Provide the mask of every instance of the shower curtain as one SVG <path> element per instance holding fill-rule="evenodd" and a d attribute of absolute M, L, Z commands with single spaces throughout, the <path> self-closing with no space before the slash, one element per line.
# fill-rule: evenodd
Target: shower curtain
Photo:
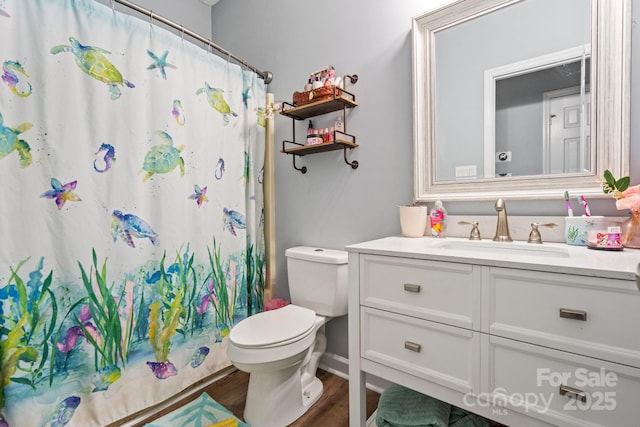
<path fill-rule="evenodd" d="M 103 426 L 163 401 L 230 364 L 226 356 L 227 333 L 235 322 L 262 309 L 265 271 L 262 179 L 264 168 L 265 84 L 256 74 L 154 25 L 151 20 L 133 18 L 91 0 L 1 0 L 0 25 L 2 76 L 0 95 L 0 389 L 1 426 Z"/>

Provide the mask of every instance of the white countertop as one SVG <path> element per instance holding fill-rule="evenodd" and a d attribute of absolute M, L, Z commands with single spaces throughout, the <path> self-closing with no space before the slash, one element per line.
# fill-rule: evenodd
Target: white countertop
<path fill-rule="evenodd" d="M 464 263 L 500 267 L 527 269 L 531 270 L 638 281 L 640 270 L 640 249 L 625 249 L 621 251 L 611 251 L 592 249 L 582 246 L 574 246 L 558 243 L 530 244 L 522 241 L 506 242 L 494 242 L 488 239 L 473 241 L 463 238 L 449 237 L 441 239 L 429 237 L 411 238 L 395 236 L 346 246 L 348 252 L 406 257 L 439 261 Z"/>

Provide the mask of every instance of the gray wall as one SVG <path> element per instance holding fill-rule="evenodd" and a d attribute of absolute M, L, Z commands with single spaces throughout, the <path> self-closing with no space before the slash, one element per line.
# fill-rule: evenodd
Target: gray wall
<path fill-rule="evenodd" d="M 411 202 L 413 191 L 412 171 L 411 18 L 428 8 L 423 1 L 377 1 L 374 8 L 371 2 L 363 0 L 313 2 L 294 0 L 223 0 L 212 8 L 213 32 L 215 40 L 237 54 L 248 59 L 258 68 L 274 71 L 275 78 L 270 88 L 277 100 L 291 101 L 293 91 L 301 91 L 310 73 L 328 64 L 335 66 L 338 75 L 357 74 L 360 80 L 351 88 L 360 105 L 347 114 L 347 131 L 356 135 L 360 147 L 350 152 L 350 157 L 361 164 L 355 171 L 346 165 L 340 151 L 306 156 L 296 161 L 309 167 L 305 176 L 293 169 L 291 156 L 279 152 L 282 139 L 291 139 L 292 120 L 281 116 L 276 118 L 276 163 L 275 168 L 276 198 L 277 296 L 289 298 L 284 253 L 287 247 L 302 245 L 341 248 L 349 244 L 400 233 L 397 205 Z M 327 327 L 328 351 L 347 357 L 347 316 L 332 320 Z M 306 122 L 297 122 L 298 137 L 302 137 Z"/>
<path fill-rule="evenodd" d="M 146 9 L 153 11 L 153 13 L 164 17 L 204 37 L 211 38 L 211 15 L 210 11 L 211 7 L 197 0 L 130 0 L 134 3 Z M 141 17 L 140 14 L 120 4 L 115 5 L 116 10 L 136 16 Z M 96 0 L 96 1 L 111 6 L 111 0 Z M 150 18 L 144 17 L 142 19 L 148 20 Z M 164 25 L 154 21 L 155 24 Z"/>
<path fill-rule="evenodd" d="M 477 165 L 477 177 L 484 177 L 484 112 L 485 104 L 484 83 L 485 71 L 589 43 L 590 13 L 588 1 L 580 0 L 528 0 L 438 32 L 435 37 L 436 49 L 436 84 L 435 93 L 437 156 L 436 181 L 455 180 L 455 166 Z M 514 151 L 513 160 L 508 166 L 515 175 L 542 173 L 542 146 L 540 126 L 531 132 L 524 129 L 518 135 L 529 135 L 529 140 L 518 138 Z M 527 165 L 535 165 L 525 147 L 538 157 L 537 168 L 539 172 L 532 171 Z M 497 165 L 496 173 L 504 172 Z M 535 23 L 545 22 L 544 27 Z"/>
<path fill-rule="evenodd" d="M 197 1 L 137 0 L 139 4 L 206 36 L 212 31 L 214 41 L 261 69 L 274 71 L 275 78 L 270 87 L 277 100 L 291 100 L 292 92 L 301 90 L 309 73 L 332 63 L 340 74 L 358 73 L 360 80 L 352 89 L 361 105 L 349 113 L 347 130 L 356 135 L 360 146 L 349 155 L 360 162 L 360 167 L 354 171 L 344 163 L 340 151 L 303 157 L 298 163 L 310 168 L 305 176 L 293 170 L 290 156 L 280 153 L 279 141 L 291 138 L 291 120 L 283 117 L 276 119 L 276 182 L 277 296 L 288 298 L 284 249 L 297 245 L 312 245 L 341 248 L 349 244 L 400 233 L 397 205 L 412 201 L 413 175 L 411 69 L 411 18 L 446 3 L 451 0 L 378 0 L 374 3 L 364 0 L 314 2 L 295 0 L 222 0 L 212 8 L 209 22 L 209 8 Z M 510 215 L 565 215 L 564 200 L 553 201 L 508 201 Z M 344 318 L 332 321 L 328 327 L 329 351 L 347 357 L 347 326 Z M 447 203 L 449 214 L 494 215 L 493 201 L 470 203 Z M 632 183 L 640 183 L 640 119 L 631 123 L 631 143 Z M 619 215 L 611 198 L 589 201 L 593 212 L 606 215 Z M 640 72 L 632 74 L 632 117 L 637 117 L 640 106 Z M 634 28 L 633 70 L 640 69 L 640 37 Z M 635 21 L 639 19 L 640 0 L 633 0 Z M 299 123 L 300 138 L 306 124 Z"/>
<path fill-rule="evenodd" d="M 340 151 L 303 157 L 298 163 L 308 166 L 307 174 L 303 175 L 293 169 L 291 156 L 280 153 L 280 142 L 291 137 L 291 120 L 283 117 L 276 117 L 276 194 L 277 296 L 288 297 L 284 252 L 287 247 L 298 245 L 312 245 L 341 248 L 349 244 L 399 233 L 397 205 L 411 201 L 413 192 L 411 48 L 411 18 L 449 1 L 419 0 L 408 1 L 380 0 L 373 3 L 366 0 L 328 0 L 321 3 L 295 0 L 223 0 L 212 8 L 212 28 L 214 40 L 260 68 L 272 71 L 276 77 L 270 87 L 277 100 L 291 100 L 292 92 L 301 90 L 309 73 L 327 64 L 335 65 L 338 74 L 357 73 L 361 80 L 352 88 L 360 105 L 348 114 L 348 130 L 355 134 L 360 145 L 350 156 L 361 164 L 356 171 L 344 164 Z M 553 201 L 508 201 L 510 215 L 564 215 L 564 200 Z M 345 318 L 333 320 L 328 327 L 329 351 L 347 356 L 347 326 Z M 449 214 L 494 214 L 493 201 L 472 203 L 448 203 Z M 634 120 L 632 126 L 632 180 L 640 184 L 640 120 Z M 600 214 L 617 215 L 612 199 L 591 200 L 592 210 Z M 638 110 L 640 73 L 633 74 L 633 113 Z M 634 69 L 638 70 L 640 40 L 637 27 L 634 31 Z M 634 14 L 637 21 L 640 0 L 634 0 Z M 297 128 L 301 135 L 306 123 L 298 123 Z"/>

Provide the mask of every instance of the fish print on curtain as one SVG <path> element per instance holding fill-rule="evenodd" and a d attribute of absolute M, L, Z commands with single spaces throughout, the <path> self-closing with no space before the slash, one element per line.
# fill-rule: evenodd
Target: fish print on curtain
<path fill-rule="evenodd" d="M 91 0 L 1 0 L 0 27 L 2 75 L 0 86 L 0 397 L 1 426 L 104 426 L 169 398 L 229 364 L 226 354 L 226 337 L 233 323 L 262 309 L 264 278 L 263 196 L 264 126 L 265 84 L 254 74 L 168 31 Z"/>

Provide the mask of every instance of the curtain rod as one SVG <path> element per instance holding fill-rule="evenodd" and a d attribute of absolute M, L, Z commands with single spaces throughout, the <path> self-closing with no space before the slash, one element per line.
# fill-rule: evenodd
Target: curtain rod
<path fill-rule="evenodd" d="M 269 71 L 261 71 L 237 56 L 214 43 L 210 40 L 162 16 L 154 14 L 152 10 L 146 9 L 134 3 L 127 0 L 111 0 L 112 6 L 114 2 L 121 4 L 138 12 L 167 25 L 191 37 L 204 43 L 208 46 L 213 48 L 225 55 L 232 58 L 240 64 L 253 71 L 261 77 L 265 82 L 267 84 L 271 83 L 274 75 Z"/>

